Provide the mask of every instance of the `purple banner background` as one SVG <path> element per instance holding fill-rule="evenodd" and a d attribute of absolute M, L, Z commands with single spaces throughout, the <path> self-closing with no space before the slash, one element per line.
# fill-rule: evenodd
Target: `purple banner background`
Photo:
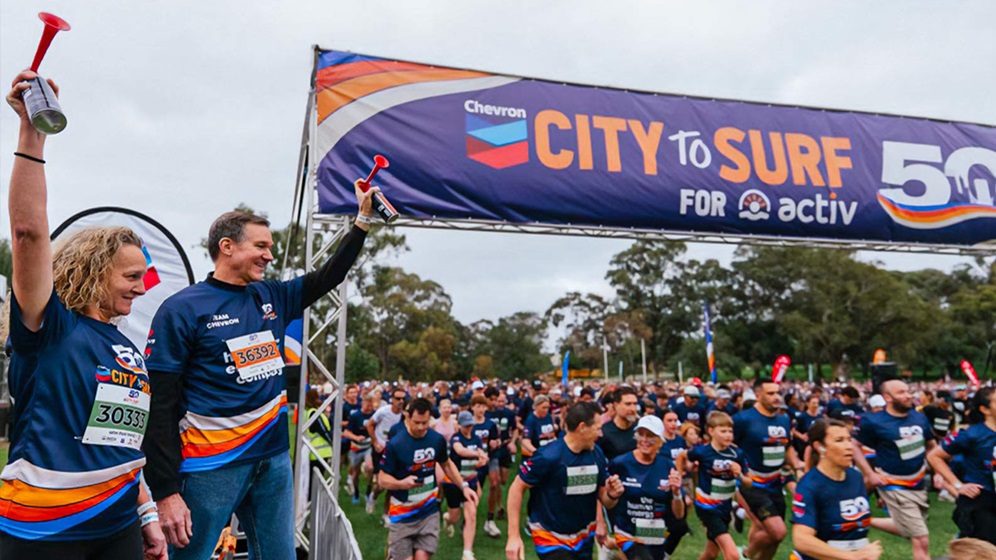
<path fill-rule="evenodd" d="M 402 84 L 360 96 L 337 111 L 362 109 L 365 116 L 335 133 L 337 142 L 320 148 L 318 179 L 320 213 L 355 213 L 352 181 L 369 173 L 374 153 L 385 154 L 391 163 L 375 180 L 402 215 L 417 218 L 483 219 L 521 223 L 565 224 L 696 232 L 966 245 L 996 240 L 996 128 L 989 126 L 631 92 L 522 79 L 502 86 L 445 94 L 445 80 Z M 325 52 L 318 69 L 330 73 L 352 71 L 360 61 L 342 53 Z M 328 87 L 326 94 L 356 95 L 345 80 Z M 387 103 L 379 95 L 400 95 L 417 89 L 414 101 Z M 757 137 L 769 172 L 766 183 L 758 173 Z M 839 186 L 827 186 L 833 174 L 827 159 L 837 162 Z M 319 123 L 319 137 L 328 136 L 335 117 Z M 402 74 L 386 69 L 377 79 L 393 79 Z M 797 146 L 794 159 L 785 146 L 791 141 Z M 684 151 L 675 137 L 685 130 Z M 787 159 L 777 166 L 778 151 Z M 836 144 L 835 155 L 824 148 Z M 623 126 L 614 134 L 603 131 Z"/>

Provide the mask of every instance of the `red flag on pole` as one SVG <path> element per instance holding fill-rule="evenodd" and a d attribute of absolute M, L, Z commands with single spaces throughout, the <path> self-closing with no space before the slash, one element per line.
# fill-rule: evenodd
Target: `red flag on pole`
<path fill-rule="evenodd" d="M 963 360 L 960 365 L 961 368 L 965 374 L 976 388 L 980 386 L 980 382 L 972 364 L 968 360 Z"/>
<path fill-rule="evenodd" d="M 772 373 L 772 378 L 775 383 L 781 383 L 788 368 L 791 364 L 791 359 L 786 355 L 780 355 L 775 361 Z"/>

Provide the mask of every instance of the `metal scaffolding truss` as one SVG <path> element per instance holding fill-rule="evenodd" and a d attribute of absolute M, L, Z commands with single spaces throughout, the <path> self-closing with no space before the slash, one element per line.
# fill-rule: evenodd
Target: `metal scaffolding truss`
<path fill-rule="evenodd" d="M 733 244 L 763 246 L 796 246 L 864 251 L 898 252 L 960 256 L 996 256 L 996 243 L 982 244 L 974 246 L 958 246 L 931 244 L 905 244 L 860 240 L 844 240 L 824 238 L 808 238 L 804 239 L 757 235 L 741 235 L 725 233 L 673 231 L 564 224 L 520 223 L 467 219 L 428 218 L 424 219 L 400 217 L 393 225 L 399 227 L 530 234 L 658 241 L 676 241 L 719 244 Z M 316 220 L 334 220 L 336 216 L 319 214 L 315 216 Z"/>

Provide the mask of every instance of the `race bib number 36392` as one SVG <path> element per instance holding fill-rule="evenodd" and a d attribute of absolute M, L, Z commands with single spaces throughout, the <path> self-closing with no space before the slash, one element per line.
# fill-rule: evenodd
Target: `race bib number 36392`
<path fill-rule="evenodd" d="M 240 377 L 249 381 L 259 375 L 272 371 L 282 369 L 284 365 L 278 346 L 271 331 L 261 331 L 225 341 L 232 356 L 234 364 Z"/>
<path fill-rule="evenodd" d="M 86 444 L 124 447 L 140 449 L 146 428 L 151 396 L 139 390 L 117 385 L 103 383 L 98 386 L 93 406 L 82 441 Z"/>

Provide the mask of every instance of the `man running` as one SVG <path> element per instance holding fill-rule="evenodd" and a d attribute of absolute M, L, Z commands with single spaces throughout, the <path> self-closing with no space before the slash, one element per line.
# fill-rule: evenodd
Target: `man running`
<path fill-rule="evenodd" d="M 416 398 L 408 406 L 408 415 L 404 425 L 386 444 L 377 485 L 389 491 L 389 512 L 388 557 L 394 560 L 429 560 L 437 549 L 439 530 L 439 482 L 436 478 L 437 463 L 447 478 L 462 489 L 463 498 L 477 506 L 478 496 L 461 477 L 459 469 L 449 456 L 447 443 L 443 437 L 428 427 L 432 409 L 432 403 L 424 398 Z"/>
<path fill-rule="evenodd" d="M 607 460 L 611 462 L 614 458 L 632 451 L 637 447 L 635 438 L 636 422 L 639 418 L 637 409 L 638 401 L 637 392 L 631 387 L 623 386 L 615 389 L 615 414 L 611 422 L 602 426 L 602 435 L 597 443 L 605 455 Z"/>
<path fill-rule="evenodd" d="M 924 480 L 926 469 L 926 456 L 937 444 L 927 417 L 914 409 L 913 398 L 906 383 L 899 380 L 891 380 L 883 383 L 880 388 L 886 401 L 886 410 L 864 415 L 857 437 L 858 442 L 876 451 L 874 471 L 860 453 L 860 446 L 856 445 L 855 458 L 870 485 L 876 486 L 902 536 L 912 540 L 913 560 L 929 560 L 929 539 L 926 521 L 928 503 Z"/>
<path fill-rule="evenodd" d="M 485 395 L 489 398 L 491 409 L 488 413 L 488 418 L 494 423 L 498 430 L 499 445 L 490 458 L 488 478 L 489 487 L 488 512 L 485 531 L 488 531 L 488 523 L 491 527 L 490 533 L 501 534 L 495 522 L 496 513 L 499 520 L 504 517 L 504 509 L 500 508 L 502 490 L 508 479 L 509 470 L 515 457 L 517 447 L 518 431 L 515 411 L 507 407 L 507 398 L 505 393 L 493 387 L 488 387 L 494 391 L 486 391 Z"/>
<path fill-rule="evenodd" d="M 507 502 L 508 528 L 506 555 L 507 560 L 525 560 L 525 550 L 520 531 L 520 518 L 522 499 L 526 489 L 530 488 L 529 509 L 529 527 L 536 551 L 541 560 L 591 560 L 596 524 L 596 509 L 599 503 L 608 508 L 613 508 L 625 490 L 617 475 L 608 476 L 608 465 L 602 452 L 595 444 L 601 432 L 600 410 L 595 403 L 576 403 L 566 411 L 567 432 L 563 439 L 558 439 L 540 449 L 533 457 L 522 464 L 519 474 L 509 489 Z"/>
<path fill-rule="evenodd" d="M 373 393 L 368 393 L 363 396 L 361 406 L 351 413 L 346 427 L 343 432 L 343 436 L 351 443 L 348 452 L 349 478 L 350 484 L 347 488 L 352 490 L 352 500 L 354 504 L 359 504 L 360 486 L 360 476 L 361 472 L 368 481 L 366 496 L 372 494 L 372 475 L 373 471 L 372 450 L 372 439 L 369 432 L 366 428 L 366 423 L 372 416 L 374 412 L 373 405 L 376 398 Z"/>
<path fill-rule="evenodd" d="M 407 393 L 402 388 L 396 388 L 391 391 L 391 397 L 389 405 L 384 405 L 374 412 L 366 424 L 366 429 L 372 440 L 372 452 L 374 487 L 374 491 L 367 494 L 365 512 L 373 515 L 376 502 L 381 489 L 377 483 L 379 479 L 378 475 L 382 461 L 384 450 L 389 440 L 389 434 L 392 428 L 398 424 L 401 420 Z"/>
<path fill-rule="evenodd" d="M 790 421 L 786 415 L 779 413 L 782 402 L 779 384 L 770 381 L 758 380 L 754 385 L 754 392 L 757 399 L 753 407 L 734 415 L 734 441 L 747 457 L 748 475 L 752 482 L 750 487 L 741 489 L 741 494 L 752 517 L 746 556 L 755 560 L 771 560 L 787 532 L 785 523 L 786 501 L 783 490 L 782 468 L 787 464 L 796 470 L 803 470 L 804 466 L 797 456 L 795 449 L 789 445 Z"/>

